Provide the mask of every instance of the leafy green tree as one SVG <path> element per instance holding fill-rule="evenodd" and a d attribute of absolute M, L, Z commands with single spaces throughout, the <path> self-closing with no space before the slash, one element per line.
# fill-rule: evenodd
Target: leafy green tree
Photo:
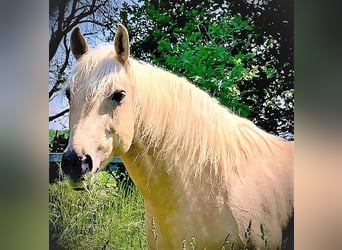
<path fill-rule="evenodd" d="M 276 76 L 268 79 L 266 74 L 260 74 L 260 77 L 255 81 L 251 87 L 255 89 L 255 94 L 259 102 L 250 104 L 253 108 L 250 117 L 255 117 L 255 122 L 270 131 L 274 131 L 279 134 L 285 136 L 289 133 L 288 139 L 292 139 L 294 130 L 294 38 L 294 21 L 293 0 L 286 1 L 278 0 L 259 0 L 257 4 L 251 4 L 246 1 L 231 1 L 230 9 L 234 13 L 239 13 L 244 17 L 250 17 L 257 30 L 260 35 L 258 43 L 266 37 L 271 37 L 277 41 L 277 46 L 268 48 L 268 52 L 261 56 L 260 60 L 267 60 L 272 59 L 277 72 Z M 250 88 L 250 85 L 245 86 Z"/>
<path fill-rule="evenodd" d="M 243 100 L 244 95 L 249 94 L 249 90 L 242 92 L 240 86 L 257 78 L 259 72 L 265 72 L 271 77 L 276 73 L 270 60 L 262 64 L 258 61 L 258 55 L 264 53 L 266 48 L 259 46 L 254 46 L 253 41 L 257 35 L 253 32 L 254 28 L 247 20 L 245 20 L 239 15 L 232 16 L 227 14 L 223 15 L 220 19 L 215 22 L 206 23 L 201 17 L 204 14 L 194 10 L 186 14 L 194 17 L 181 29 L 174 29 L 173 35 L 180 37 L 173 45 L 168 37 L 159 40 L 157 50 L 164 53 L 164 56 L 159 58 L 154 57 L 153 60 L 157 65 L 164 65 L 169 69 L 175 72 L 186 76 L 200 87 L 208 92 L 213 96 L 219 99 L 222 104 L 230 108 L 242 116 L 248 116 L 250 111 L 249 106 Z"/>
<path fill-rule="evenodd" d="M 146 60 L 186 77 L 218 99 L 222 103 L 239 114 L 254 120 L 258 125 L 270 132 L 282 135 L 282 132 L 293 133 L 293 62 L 290 55 L 286 57 L 281 57 L 286 50 L 282 46 L 285 41 L 291 45 L 291 32 L 287 31 L 278 35 L 272 30 L 268 26 L 280 21 L 267 20 L 263 13 L 270 13 L 270 2 L 257 6 L 246 3 L 240 4 L 235 1 L 230 2 L 224 1 L 166 1 L 146 0 L 137 5 L 127 5 L 121 10 L 122 20 L 128 27 L 132 40 L 132 50 L 135 56 L 141 59 Z M 277 2 L 277 10 L 283 13 L 282 8 Z"/>

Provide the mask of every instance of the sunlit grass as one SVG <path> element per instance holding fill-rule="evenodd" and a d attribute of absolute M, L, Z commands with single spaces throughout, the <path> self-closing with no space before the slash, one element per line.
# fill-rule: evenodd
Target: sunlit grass
<path fill-rule="evenodd" d="M 58 182 L 49 186 L 49 203 L 50 219 L 49 223 L 50 233 L 50 237 L 55 244 L 60 248 L 71 249 L 148 249 L 146 237 L 143 200 L 141 196 L 133 185 L 125 186 L 117 182 L 115 178 L 106 172 L 102 172 L 98 174 L 98 180 L 89 191 L 74 191 L 68 185 L 67 181 Z"/>

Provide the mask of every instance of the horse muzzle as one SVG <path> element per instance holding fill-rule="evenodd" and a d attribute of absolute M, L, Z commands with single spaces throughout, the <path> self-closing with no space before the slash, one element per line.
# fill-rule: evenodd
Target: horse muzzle
<path fill-rule="evenodd" d="M 69 179 L 70 184 L 74 190 L 82 190 L 86 188 L 85 174 L 91 171 L 93 167 L 93 164 L 92 159 L 90 155 L 78 155 L 73 149 L 69 149 L 63 153 L 62 158 L 61 166 L 64 173 Z"/>

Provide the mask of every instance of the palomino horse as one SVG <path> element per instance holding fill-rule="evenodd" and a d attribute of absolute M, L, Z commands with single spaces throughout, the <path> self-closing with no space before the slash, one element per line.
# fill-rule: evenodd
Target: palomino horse
<path fill-rule="evenodd" d="M 103 169 L 114 156 L 120 156 L 131 178 L 143 196 L 145 204 L 148 242 L 151 249 L 179 249 L 191 243 L 198 249 L 227 249 L 233 248 L 276 249 L 281 248 L 282 232 L 293 213 L 293 177 L 294 147 L 293 142 L 287 142 L 258 128 L 249 120 L 239 117 L 220 105 L 217 101 L 185 79 L 164 70 L 136 60 L 130 57 L 128 31 L 120 24 L 113 45 L 103 45 L 95 49 L 89 49 L 86 41 L 78 28 L 74 29 L 71 36 L 71 49 L 78 62 L 73 70 L 66 90 L 70 105 L 70 136 L 68 146 L 62 157 L 62 168 L 75 189 L 85 188 L 88 176 L 95 176 L 99 169 Z"/>

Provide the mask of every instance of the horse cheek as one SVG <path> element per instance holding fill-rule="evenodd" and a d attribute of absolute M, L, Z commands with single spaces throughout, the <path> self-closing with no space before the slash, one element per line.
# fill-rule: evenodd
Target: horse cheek
<path fill-rule="evenodd" d="M 134 132 L 134 118 L 131 112 L 128 112 L 127 108 L 123 108 L 119 110 L 118 115 L 116 118 L 116 123 L 115 121 L 116 127 L 116 132 L 117 132 L 122 149 L 123 153 L 127 152 L 131 146 L 133 140 Z"/>

